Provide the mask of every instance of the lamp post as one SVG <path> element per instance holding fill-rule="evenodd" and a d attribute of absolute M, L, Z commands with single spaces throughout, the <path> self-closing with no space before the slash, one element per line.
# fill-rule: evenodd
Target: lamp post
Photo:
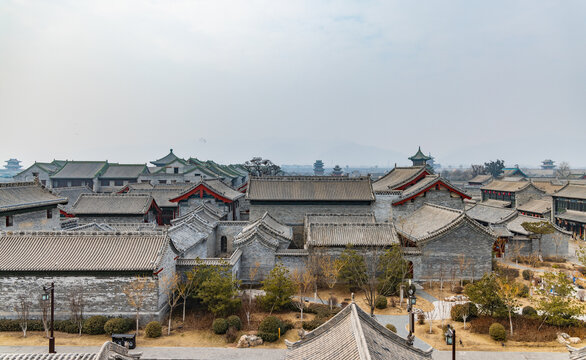
<path fill-rule="evenodd" d="M 456 360 L 455 352 L 456 354 L 456 330 L 448 324 L 447 326 L 447 330 L 445 334 L 446 342 L 447 345 L 452 345 L 452 360 Z"/>
<path fill-rule="evenodd" d="M 53 281 L 49 287 L 43 286 L 44 293 L 41 300 L 46 301 L 50 300 L 51 304 L 51 313 L 50 326 L 49 349 L 49 353 L 56 353 L 55 349 L 54 326 L 54 284 Z"/>
<path fill-rule="evenodd" d="M 409 279 L 408 296 L 408 305 L 407 310 L 409 314 L 409 333 L 407 337 L 407 344 L 412 346 L 414 341 L 414 331 L 415 333 L 414 324 L 414 317 L 413 306 L 416 305 L 415 289 L 412 285 Z"/>

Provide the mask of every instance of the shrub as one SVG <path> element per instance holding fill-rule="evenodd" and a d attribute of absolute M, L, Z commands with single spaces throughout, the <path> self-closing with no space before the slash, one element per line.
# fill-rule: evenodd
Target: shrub
<path fill-rule="evenodd" d="M 80 333 L 78 327 L 73 321 L 69 320 L 64 320 L 60 321 L 55 321 L 54 324 L 54 328 L 55 330 L 72 334 Z"/>
<path fill-rule="evenodd" d="M 21 331 L 20 326 L 19 326 L 17 321 L 16 320 L 6 319 L 0 319 L 0 331 Z"/>
<path fill-rule="evenodd" d="M 232 315 L 227 318 L 227 322 L 229 326 L 229 327 L 233 327 L 237 329 L 235 330 L 241 330 L 242 326 L 241 319 L 236 315 Z"/>
<path fill-rule="evenodd" d="M 290 320 L 286 320 L 282 322 L 282 326 L 281 333 L 284 333 L 294 328 L 294 326 L 293 322 L 289 321 Z"/>
<path fill-rule="evenodd" d="M 328 302 L 332 304 L 332 306 L 337 306 L 339 302 L 337 298 L 336 297 L 332 295 L 329 299 Z"/>
<path fill-rule="evenodd" d="M 522 310 L 522 315 L 527 316 L 534 316 L 538 315 L 537 310 L 530 306 L 524 306 Z"/>
<path fill-rule="evenodd" d="M 476 305 L 470 302 L 469 302 L 465 304 L 460 304 L 454 305 L 451 309 L 450 315 L 452 320 L 456 321 L 463 322 L 463 316 L 468 313 L 467 321 L 478 316 L 478 311 Z"/>
<path fill-rule="evenodd" d="M 384 296 L 380 295 L 376 297 L 375 302 L 375 307 L 378 309 L 385 309 L 387 306 L 387 298 Z"/>
<path fill-rule="evenodd" d="M 506 333 L 505 329 L 503 325 L 499 323 L 494 323 L 490 326 L 489 330 L 489 334 L 493 340 L 498 341 L 505 341 L 506 339 Z"/>
<path fill-rule="evenodd" d="M 94 335 L 99 335 L 105 333 L 104 327 L 108 319 L 106 316 L 97 315 L 99 316 L 93 316 L 85 320 L 84 324 L 82 329 L 85 334 Z"/>
<path fill-rule="evenodd" d="M 109 320 L 104 324 L 104 329 L 105 333 L 110 334 L 116 334 L 121 333 L 119 334 L 125 333 L 132 329 L 133 325 L 133 320 L 128 321 L 127 319 L 121 318 L 113 318 Z"/>
<path fill-rule="evenodd" d="M 425 322 L 425 318 L 426 318 L 424 314 L 423 313 L 419 313 L 417 316 L 417 320 L 419 325 L 423 325 Z"/>
<path fill-rule="evenodd" d="M 453 288 L 453 292 L 456 294 L 462 294 L 462 293 L 464 289 L 464 288 L 460 286 L 456 286 Z"/>
<path fill-rule="evenodd" d="M 315 318 L 315 319 L 308 321 L 304 321 L 302 324 L 303 329 L 309 331 L 311 331 L 322 325 L 325 321 L 323 319 L 319 318 Z"/>
<path fill-rule="evenodd" d="M 311 313 L 316 314 L 316 317 L 323 318 L 329 318 L 334 315 L 342 309 L 338 307 L 333 307 L 331 311 L 329 305 L 324 304 L 310 303 L 306 308 L 305 312 L 307 313 Z"/>
<path fill-rule="evenodd" d="M 529 296 L 529 288 L 527 285 L 523 284 L 522 284 L 519 289 L 519 293 L 518 296 L 524 298 L 530 297 Z"/>
<path fill-rule="evenodd" d="M 264 342 L 273 342 L 277 340 L 278 340 L 278 334 L 276 333 L 267 333 L 261 332 L 257 334 L 259 335 L 258 336 L 263 339 Z"/>
<path fill-rule="evenodd" d="M 259 326 L 259 332 L 263 333 L 267 333 L 278 334 L 279 328 L 281 328 L 281 333 L 283 333 L 284 328 L 283 324 L 281 320 L 274 316 L 268 316 L 262 320 Z"/>
<path fill-rule="evenodd" d="M 228 331 L 229 325 L 225 318 L 218 318 L 216 319 L 215 319 L 212 325 L 212 330 L 213 330 L 215 334 L 224 334 Z"/>
<path fill-rule="evenodd" d="M 230 326 L 227 331 L 225 335 L 226 341 L 228 343 L 232 343 L 236 341 L 238 335 L 238 331 L 235 326 Z"/>
<path fill-rule="evenodd" d="M 389 330 L 395 333 L 397 332 L 397 331 L 396 327 L 392 324 L 389 323 L 388 325 L 387 323 L 385 327 Z"/>
<path fill-rule="evenodd" d="M 533 272 L 531 270 L 527 269 L 522 271 L 522 276 L 524 280 L 530 280 L 532 278 L 533 274 Z"/>
<path fill-rule="evenodd" d="M 162 334 L 162 328 L 161 324 L 157 321 L 152 321 L 147 324 L 145 330 L 145 336 L 149 338 L 157 338 L 161 336 Z"/>

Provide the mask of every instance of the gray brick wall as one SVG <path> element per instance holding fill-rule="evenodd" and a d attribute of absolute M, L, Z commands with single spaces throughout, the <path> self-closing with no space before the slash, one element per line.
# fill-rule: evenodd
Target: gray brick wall
<path fill-rule="evenodd" d="M 77 216 L 79 225 L 85 224 L 92 223 L 143 223 L 145 218 L 141 215 L 139 216 Z"/>
<path fill-rule="evenodd" d="M 228 253 L 232 253 L 235 250 L 233 245 L 234 237 L 249 223 L 242 221 L 223 221 L 218 224 L 216 231 L 216 239 L 215 250 L 216 254 L 220 254 L 220 242 L 222 236 L 226 236 L 227 242 L 227 247 Z"/>
<path fill-rule="evenodd" d="M 372 209 L 375 215 L 376 221 L 381 223 L 388 222 L 392 222 L 392 202 L 400 196 L 396 195 L 380 194 L 375 194 L 376 198 L 376 202 L 372 205 Z"/>
<path fill-rule="evenodd" d="M 251 269 L 255 267 L 257 262 L 259 263 L 259 270 L 257 275 L 255 281 L 262 281 L 274 267 L 275 263 L 275 252 L 274 250 L 263 245 L 258 240 L 254 240 L 239 248 L 244 252 L 242 254 L 240 268 L 240 278 L 246 281 L 250 280 L 249 274 Z"/>
<path fill-rule="evenodd" d="M 60 220 L 59 210 L 56 208 L 52 208 L 52 219 L 47 219 L 47 209 L 28 212 L 27 213 L 17 214 L 13 215 L 13 226 L 6 227 L 6 221 L 5 216 L 0 216 L 0 230 L 12 231 L 23 230 L 60 230 L 61 228 L 59 218 Z"/>
<path fill-rule="evenodd" d="M 112 274 L 74 274 L 70 275 L 56 274 L 52 276 L 48 274 L 40 275 L 21 273 L 23 274 L 0 274 L 0 318 L 16 318 L 17 314 L 14 309 L 20 295 L 27 296 L 31 301 L 31 318 L 40 318 L 40 310 L 37 299 L 43 292 L 41 287 L 55 281 L 55 319 L 70 319 L 69 293 L 83 291 L 85 304 L 84 317 L 95 315 L 135 317 L 135 312 L 128 304 L 127 299 L 123 292 L 124 288 L 135 279 L 135 275 L 122 273 Z M 158 320 L 163 315 L 157 305 L 158 292 L 154 291 L 148 297 L 142 315 L 142 321 Z M 157 280 L 147 276 L 147 281 L 156 283 Z"/>
<path fill-rule="evenodd" d="M 515 202 L 514 207 L 518 207 L 534 199 L 540 199 L 546 194 L 533 186 L 529 186 L 525 189 L 515 193 Z"/>

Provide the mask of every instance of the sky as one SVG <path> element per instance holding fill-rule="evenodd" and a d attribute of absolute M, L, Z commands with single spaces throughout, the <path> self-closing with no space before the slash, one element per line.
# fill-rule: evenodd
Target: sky
<path fill-rule="evenodd" d="M 586 1 L 496 1 L 319 1 L 222 1 L 162 1 L 4 0 L 0 2 L 0 162 L 15 156 L 26 164 L 54 159 L 95 160 L 143 164 L 166 155 L 171 147 L 178 156 L 211 159 L 221 163 L 239 163 L 258 155 L 280 164 L 310 164 L 321 158 L 327 165 L 402 165 L 420 147 L 443 165 L 467 165 L 501 158 L 509 165 L 536 167 L 547 157 L 574 167 L 586 167 L 584 152 L 586 137 Z"/>

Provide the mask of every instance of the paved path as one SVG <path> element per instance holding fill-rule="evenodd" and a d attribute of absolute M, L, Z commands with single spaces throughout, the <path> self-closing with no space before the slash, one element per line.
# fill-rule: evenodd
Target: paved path
<path fill-rule="evenodd" d="M 253 360 L 257 359 L 268 360 L 282 360 L 285 355 L 285 349 L 246 349 L 224 348 L 207 348 L 201 347 L 197 348 L 177 347 L 140 347 L 130 352 L 143 352 L 142 360 L 218 360 L 222 359 L 239 360 Z M 555 360 L 568 359 L 568 352 L 555 353 L 537 352 L 489 352 L 467 351 L 458 351 L 456 358 L 461 359 L 488 360 L 498 359 L 515 360 Z M 0 353 L 41 353 L 47 350 L 47 346 L 0 346 Z M 57 352 L 62 353 L 94 353 L 98 351 L 100 347 L 89 347 L 57 346 Z M 433 350 L 433 359 L 440 360 L 451 360 L 451 352 Z"/>
<path fill-rule="evenodd" d="M 560 360 L 562 359 L 567 360 L 569 357 L 568 352 L 559 352 L 554 353 L 548 352 L 491 352 L 469 351 L 457 351 L 456 355 L 456 359 L 492 360 L 496 359 L 517 360 Z M 451 360 L 452 356 L 451 352 L 445 351 L 433 351 L 433 359 L 440 360 Z"/>
<path fill-rule="evenodd" d="M 161 359 L 168 360 L 218 360 L 222 359 L 239 360 L 254 360 L 258 359 L 267 360 L 282 360 L 285 355 L 285 349 L 262 349 L 250 348 L 246 349 L 228 348 L 183 347 L 138 347 L 130 352 L 143 352 L 141 360 Z M 42 353 L 47 351 L 47 346 L 0 346 L 0 353 Z M 59 353 L 97 353 L 101 347 L 57 346 L 56 351 Z"/>
<path fill-rule="evenodd" d="M 408 326 L 409 320 L 408 315 L 375 315 L 375 319 L 384 326 L 384 325 L 388 324 L 392 324 L 396 327 L 398 335 L 406 339 L 408 335 Z M 428 350 L 431 346 L 420 339 L 415 337 L 414 346 L 423 350 Z"/>

